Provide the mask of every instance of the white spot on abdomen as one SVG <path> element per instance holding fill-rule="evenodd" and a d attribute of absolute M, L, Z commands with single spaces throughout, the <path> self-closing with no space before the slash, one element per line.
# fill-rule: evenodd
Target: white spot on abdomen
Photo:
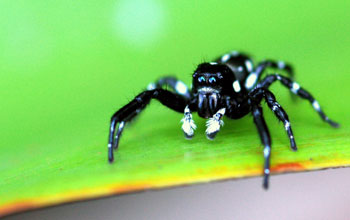
<path fill-rule="evenodd" d="M 245 61 L 245 66 L 246 64 L 247 69 L 249 72 L 253 71 L 253 65 L 251 61 L 250 60 L 246 60 L 248 61 Z"/>
<path fill-rule="evenodd" d="M 231 55 L 236 56 L 240 55 L 239 54 L 239 52 L 237 51 L 233 51 L 232 50 Z"/>
<path fill-rule="evenodd" d="M 233 82 L 233 87 L 234 91 L 238 93 L 239 92 L 241 91 L 241 87 L 239 81 L 237 80 Z"/>
<path fill-rule="evenodd" d="M 221 62 L 225 62 L 229 60 L 230 56 L 229 54 L 226 54 L 221 57 Z"/>
<path fill-rule="evenodd" d="M 245 83 L 245 87 L 248 89 L 252 88 L 256 82 L 257 78 L 257 76 L 255 72 L 254 72 L 250 74 L 247 79 Z"/>

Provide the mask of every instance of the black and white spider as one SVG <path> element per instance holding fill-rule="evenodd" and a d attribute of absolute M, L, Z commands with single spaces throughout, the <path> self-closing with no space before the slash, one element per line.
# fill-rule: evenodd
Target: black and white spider
<path fill-rule="evenodd" d="M 304 99 L 308 100 L 323 120 L 334 127 L 338 127 L 337 123 L 329 119 L 321 109 L 319 104 L 310 93 L 305 90 L 297 83 L 292 80 L 293 76 L 293 71 L 291 66 L 281 61 L 267 60 L 260 62 L 255 68 L 251 59 L 246 55 L 236 52 L 231 52 L 220 57 L 213 62 L 199 64 L 193 75 L 192 89 L 191 90 L 182 82 L 173 77 L 165 77 L 160 79 L 155 83 L 151 83 L 146 90 L 138 95 L 129 103 L 116 112 L 111 118 L 108 149 L 108 156 L 109 162 L 113 162 L 114 158 L 113 153 L 113 149 L 117 149 L 125 124 L 136 116 L 144 109 L 151 99 L 156 99 L 169 108 L 184 114 L 182 121 L 182 127 L 185 137 L 189 139 L 193 137 L 196 126 L 192 118 L 192 112 L 197 112 L 200 117 L 208 119 L 207 124 L 206 135 L 208 139 L 214 139 L 223 124 L 222 119 L 224 115 L 232 119 L 238 119 L 250 113 L 251 113 L 254 119 L 261 141 L 264 146 L 263 154 L 265 159 L 264 166 L 264 173 L 263 186 L 267 189 L 270 170 L 271 139 L 263 114 L 260 104 L 263 99 L 267 102 L 268 107 L 272 110 L 276 117 L 283 123 L 290 142 L 291 149 L 296 151 L 297 149 L 292 130 L 287 114 L 281 106 L 276 100 L 274 95 L 269 89 L 270 85 L 276 81 L 279 81 L 293 93 Z M 286 71 L 291 78 L 277 74 L 267 75 L 264 79 L 260 80 L 261 75 L 267 67 Z M 113 141 L 116 126 L 119 122 L 118 128 Z"/>

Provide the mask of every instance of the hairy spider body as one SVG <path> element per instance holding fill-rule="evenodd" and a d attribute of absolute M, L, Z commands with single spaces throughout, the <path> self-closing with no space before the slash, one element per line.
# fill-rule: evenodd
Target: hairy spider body
<path fill-rule="evenodd" d="M 292 80 L 293 76 L 293 70 L 291 66 L 281 61 L 266 60 L 259 63 L 254 67 L 253 62 L 248 56 L 237 52 L 231 52 L 216 59 L 215 62 L 203 63 L 198 65 L 192 76 L 193 80 L 191 90 L 182 82 L 173 77 L 165 77 L 158 80 L 157 82 L 149 84 L 148 88 L 135 97 L 131 102 L 123 107 L 114 114 L 111 119 L 108 147 L 108 158 L 110 163 L 114 161 L 113 150 L 118 148 L 120 137 L 123 131 L 125 124 L 136 116 L 139 112 L 143 110 L 152 99 L 156 99 L 166 106 L 176 111 L 184 114 L 182 121 L 182 129 L 186 138 L 191 139 L 194 135 L 194 131 L 196 126 L 192 118 L 192 113 L 197 112 L 199 116 L 208 120 L 206 124 L 206 135 L 208 139 L 214 139 L 223 124 L 223 116 L 233 119 L 240 119 L 251 112 L 255 123 L 262 143 L 264 147 L 263 153 L 265 161 L 264 164 L 264 177 L 263 184 L 264 188 L 268 188 L 268 180 L 270 172 L 271 138 L 263 114 L 262 108 L 260 104 L 262 100 L 265 100 L 268 106 L 279 120 L 283 123 L 290 142 L 291 149 L 295 151 L 297 148 L 288 116 L 269 88 L 272 83 L 279 81 L 293 93 L 300 97 L 309 101 L 323 120 L 334 127 L 338 127 L 338 124 L 329 119 L 321 109 L 319 103 L 315 100 L 311 94 L 304 89 L 297 83 Z M 261 76 L 267 67 L 285 71 L 291 77 L 288 77 L 278 74 L 267 75 L 264 79 L 260 80 Z M 117 132 L 114 130 L 119 123 Z M 162 88 L 167 86 L 167 90 Z"/>

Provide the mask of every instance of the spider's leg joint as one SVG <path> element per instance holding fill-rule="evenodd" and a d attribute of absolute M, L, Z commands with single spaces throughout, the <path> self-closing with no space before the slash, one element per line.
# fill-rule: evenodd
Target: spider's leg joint
<path fill-rule="evenodd" d="M 269 156 L 271 152 L 270 148 L 264 148 L 264 157 L 268 157 Z"/>
<path fill-rule="evenodd" d="M 156 84 L 155 83 L 151 83 L 147 86 L 147 90 L 151 90 L 156 89 Z"/>
<path fill-rule="evenodd" d="M 275 76 L 277 80 L 281 80 L 283 78 L 278 74 L 276 72 Z"/>
<path fill-rule="evenodd" d="M 294 94 L 297 94 L 299 89 L 300 89 L 300 85 L 298 83 L 294 82 L 293 82 L 291 90 Z"/>
<path fill-rule="evenodd" d="M 314 100 L 312 103 L 312 107 L 313 106 L 315 110 L 319 111 L 320 110 L 320 106 L 318 102 L 319 101 Z M 328 118 L 327 117 L 327 119 L 328 119 Z"/>
<path fill-rule="evenodd" d="M 280 69 L 284 69 L 286 67 L 286 63 L 283 61 L 278 61 L 277 63 L 277 67 Z"/>
<path fill-rule="evenodd" d="M 290 122 L 286 121 L 284 127 L 285 125 L 285 129 L 288 130 L 290 129 Z"/>

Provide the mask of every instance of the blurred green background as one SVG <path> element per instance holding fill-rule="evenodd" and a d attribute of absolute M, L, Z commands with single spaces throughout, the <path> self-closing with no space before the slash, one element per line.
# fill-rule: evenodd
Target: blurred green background
<path fill-rule="evenodd" d="M 252 120 L 248 117 L 239 121 L 225 120 L 226 124 L 216 142 L 206 141 L 204 134 L 204 120 L 194 117 L 199 127 L 196 138 L 192 142 L 184 141 L 179 122 L 182 116 L 163 107 L 155 101 L 134 124 L 125 130 L 116 159 L 118 166 L 108 166 L 106 149 L 109 119 L 114 112 L 146 87 L 148 83 L 164 75 L 173 74 L 190 85 L 192 72 L 200 62 L 208 61 L 231 50 L 239 50 L 251 54 L 256 61 L 268 58 L 288 61 L 296 67 L 296 80 L 316 97 L 328 115 L 341 123 L 343 127 L 336 131 L 321 122 L 308 103 L 302 101 L 292 102 L 287 91 L 278 85 L 273 87 L 274 92 L 289 114 L 299 143 L 319 139 L 318 134 L 349 135 L 349 103 L 350 13 L 350 2 L 344 0 L 322 1 L 243 1 L 195 1 L 125 0 L 103 1 L 1 0 L 0 5 L 0 72 L 1 76 L 0 103 L 0 204 L 9 202 L 106 184 L 130 178 L 147 177 L 136 170 L 146 164 L 153 169 L 156 163 L 164 158 L 176 158 L 183 161 L 187 151 L 196 152 L 198 161 L 208 158 L 215 162 L 216 156 L 235 149 L 233 143 L 252 143 L 254 151 L 261 148 Z M 276 149 L 280 145 L 292 162 L 297 156 L 288 151 L 288 143 L 281 125 L 277 124 L 270 113 L 266 113 Z M 185 172 L 182 168 L 195 169 L 187 157 L 187 164 L 177 168 L 176 162 L 159 173 Z M 250 158 L 260 165 L 263 159 L 255 151 Z M 339 139 L 337 145 L 344 145 L 349 140 Z M 308 136 L 303 139 L 305 132 Z"/>

